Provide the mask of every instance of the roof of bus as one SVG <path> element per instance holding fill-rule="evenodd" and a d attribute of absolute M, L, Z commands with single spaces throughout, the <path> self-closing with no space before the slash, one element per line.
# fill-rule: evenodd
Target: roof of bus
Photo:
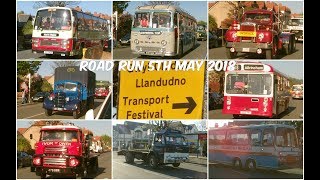
<path fill-rule="evenodd" d="M 220 129 L 218 130 L 225 129 L 242 129 L 257 128 L 273 127 L 280 127 L 293 128 L 294 130 L 294 127 L 290 125 L 282 124 L 250 124 L 252 125 L 238 126 L 228 126 L 216 128 L 209 129 L 212 130 L 216 130 Z"/>
<path fill-rule="evenodd" d="M 196 19 L 190 14 L 184 10 L 179 7 L 172 5 L 149 5 L 147 6 L 138 6 L 136 9 L 137 11 L 142 10 L 164 10 L 177 11 L 187 16 L 188 16 L 196 21 Z"/>
<path fill-rule="evenodd" d="M 249 10 L 244 13 L 247 13 L 249 14 L 254 13 L 269 14 L 271 14 L 273 13 L 273 11 L 261 9 L 255 9 L 253 10 Z"/>
<path fill-rule="evenodd" d="M 80 130 L 80 128 L 76 126 L 68 125 L 55 125 L 51 126 L 44 126 L 40 129 L 43 130 Z"/>

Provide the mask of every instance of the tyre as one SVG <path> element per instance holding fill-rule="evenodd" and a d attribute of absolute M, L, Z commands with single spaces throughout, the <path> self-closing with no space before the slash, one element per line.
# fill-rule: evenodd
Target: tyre
<path fill-rule="evenodd" d="M 83 172 L 81 172 L 81 173 L 76 175 L 76 179 L 84 179 L 88 177 L 88 172 L 87 167 L 84 167 Z"/>
<path fill-rule="evenodd" d="M 173 163 L 173 165 L 172 163 L 173 167 L 179 167 L 180 165 L 180 163 Z"/>
<path fill-rule="evenodd" d="M 132 153 L 131 152 L 127 152 L 125 155 L 125 159 L 127 163 L 133 163 L 134 162 L 134 158 Z"/>
<path fill-rule="evenodd" d="M 255 171 L 256 169 L 256 164 L 254 160 L 250 159 L 248 161 L 247 159 L 246 165 L 246 169 L 250 171 Z"/>
<path fill-rule="evenodd" d="M 46 173 L 42 173 L 40 176 L 41 179 L 45 179 L 46 177 Z"/>
<path fill-rule="evenodd" d="M 182 58 L 183 56 L 183 46 L 181 42 L 179 45 L 179 53 L 178 58 Z"/>
<path fill-rule="evenodd" d="M 149 158 L 149 166 L 154 169 L 156 169 L 158 166 L 158 162 L 157 158 L 153 155 L 152 154 Z"/>
<path fill-rule="evenodd" d="M 79 54 L 75 57 L 78 59 L 82 59 L 83 57 L 83 51 L 84 45 L 82 44 L 80 45 Z"/>
<path fill-rule="evenodd" d="M 237 169 L 241 169 L 242 168 L 242 164 L 240 159 L 239 158 L 235 158 L 233 162 L 233 167 Z"/>
<path fill-rule="evenodd" d="M 218 41 L 216 41 L 218 40 L 214 41 L 214 46 L 216 49 L 219 45 L 218 46 Z"/>
<path fill-rule="evenodd" d="M 23 166 L 23 165 L 22 161 L 18 161 L 17 166 L 19 167 L 17 168 L 22 168 Z"/>
<path fill-rule="evenodd" d="M 74 111 L 73 112 L 73 117 L 74 119 L 78 119 L 80 114 L 80 108 L 82 107 L 78 107 L 78 109 Z"/>
<path fill-rule="evenodd" d="M 52 114 L 52 110 L 48 109 L 45 109 L 45 115 L 47 116 L 51 116 Z"/>
<path fill-rule="evenodd" d="M 35 172 L 35 167 L 31 166 L 30 168 L 30 172 Z"/>
<path fill-rule="evenodd" d="M 226 55 L 228 59 L 232 59 L 236 58 L 236 52 L 232 52 L 231 53 L 230 48 L 226 48 Z"/>
<path fill-rule="evenodd" d="M 98 158 L 97 157 L 94 161 L 93 166 L 91 168 L 91 172 L 95 174 L 98 172 L 99 168 L 98 162 Z"/>

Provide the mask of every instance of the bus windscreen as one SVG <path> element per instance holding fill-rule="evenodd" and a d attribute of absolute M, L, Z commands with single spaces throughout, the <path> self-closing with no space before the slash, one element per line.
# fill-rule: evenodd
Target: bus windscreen
<path fill-rule="evenodd" d="M 71 30 L 71 15 L 69 10 L 61 9 L 42 9 L 44 10 L 39 10 L 36 17 L 34 28 L 36 30 Z"/>
<path fill-rule="evenodd" d="M 226 93 L 231 94 L 243 94 L 262 95 L 270 95 L 272 92 L 272 78 L 271 74 L 228 74 L 226 78 Z"/>

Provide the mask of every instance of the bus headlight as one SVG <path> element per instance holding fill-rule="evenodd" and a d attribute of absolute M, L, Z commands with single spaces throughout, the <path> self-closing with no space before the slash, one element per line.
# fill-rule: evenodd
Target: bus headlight
<path fill-rule="evenodd" d="M 164 47 L 167 43 L 167 41 L 163 40 L 162 39 L 161 43 Z"/>
<path fill-rule="evenodd" d="M 67 97 L 64 99 L 68 102 L 70 99 L 71 98 Z"/>
<path fill-rule="evenodd" d="M 139 44 L 139 40 L 137 39 L 135 39 L 134 42 L 135 44 Z"/>

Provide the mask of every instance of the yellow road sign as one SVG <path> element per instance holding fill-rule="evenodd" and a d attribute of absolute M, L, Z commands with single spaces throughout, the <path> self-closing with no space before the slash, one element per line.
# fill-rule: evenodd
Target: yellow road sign
<path fill-rule="evenodd" d="M 204 63 L 200 66 L 198 70 L 190 70 L 186 71 L 180 70 L 175 71 L 176 61 L 173 61 L 170 71 L 163 70 L 157 71 L 134 71 L 130 72 L 126 71 L 120 71 L 120 80 L 118 100 L 118 112 L 117 110 L 118 119 L 202 119 L 203 104 L 206 104 L 203 99 L 204 95 L 205 69 L 206 64 Z M 190 68 L 196 61 L 188 61 Z M 144 67 L 148 66 L 148 61 L 144 61 Z"/>

